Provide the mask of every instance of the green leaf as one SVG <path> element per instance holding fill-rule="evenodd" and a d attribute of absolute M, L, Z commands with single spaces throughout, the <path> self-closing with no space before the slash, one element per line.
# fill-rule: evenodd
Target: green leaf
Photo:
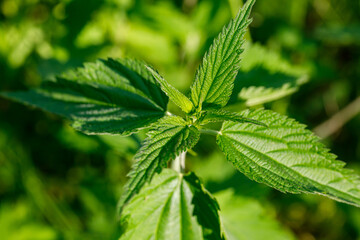
<path fill-rule="evenodd" d="M 328 152 L 328 150 L 311 131 L 305 129 L 305 125 L 300 124 L 294 120 L 281 115 L 272 111 L 259 109 L 260 110 L 248 110 L 242 113 L 243 116 L 249 118 L 262 122 L 268 125 L 267 127 L 246 123 L 241 123 L 225 122 L 217 138 L 218 143 L 230 162 L 234 164 L 236 168 L 251 179 L 268 185 L 283 192 L 298 193 L 313 193 L 325 195 L 336 200 L 350 204 L 360 206 L 360 189 L 359 178 L 350 170 L 343 168 L 346 163 L 336 160 L 336 156 Z"/>
<path fill-rule="evenodd" d="M 197 219 L 200 225 L 202 226 L 204 239 L 211 240 L 217 240 L 224 239 L 220 223 L 219 210 L 219 206 L 216 200 L 204 187 L 201 183 L 199 179 L 194 173 L 191 173 L 184 177 L 187 182 L 192 190 L 193 196 L 192 204 L 194 205 L 194 212 L 193 214 L 197 216 Z"/>
<path fill-rule="evenodd" d="M 119 240 L 134 239 L 181 240 L 222 239 L 219 220 L 217 204 L 207 194 L 200 185 L 199 181 L 194 174 L 186 175 L 181 174 L 169 169 L 165 169 L 161 174 L 155 176 L 150 184 L 146 185 L 125 207 L 120 221 L 125 225 L 125 231 Z M 212 229 L 206 228 L 210 226 L 215 227 Z M 209 198 L 212 201 L 208 202 Z"/>
<path fill-rule="evenodd" d="M 179 154 L 193 147 L 199 141 L 200 134 L 197 128 L 185 122 L 181 117 L 169 116 L 159 120 L 159 123 L 154 124 L 152 130 L 150 130 L 146 139 L 143 145 L 134 157 L 135 163 L 129 175 L 130 179 L 124 188 L 124 192 L 119 202 L 120 211 L 124 204 L 128 202 L 132 196 L 136 194 L 147 181 L 150 181 L 155 174 L 161 172 L 162 168 L 167 166 L 168 161 L 175 159 Z"/>
<path fill-rule="evenodd" d="M 199 111 L 206 108 L 217 107 L 222 107 L 226 105 L 232 92 L 234 80 L 239 69 L 240 57 L 242 50 L 243 41 L 242 39 L 250 22 L 249 17 L 251 9 L 254 4 L 255 0 L 249 0 L 239 12 L 235 19 L 231 21 L 227 27 L 224 27 L 221 33 L 214 41 L 209 50 L 204 57 L 202 64 L 199 67 L 196 74 L 195 80 L 191 88 L 191 99 L 194 104 L 195 108 Z"/>
<path fill-rule="evenodd" d="M 244 123 L 251 123 L 263 126 L 267 126 L 267 125 L 261 122 L 251 119 L 244 117 L 240 114 L 239 113 L 231 112 L 223 110 L 219 110 L 215 111 L 209 110 L 210 111 L 206 111 L 204 118 L 202 120 L 202 124 L 205 124 L 213 122 L 219 122 L 228 121 Z"/>
<path fill-rule="evenodd" d="M 216 193 L 215 196 L 219 203 L 221 208 L 220 214 L 221 216 L 221 220 L 227 240 L 261 240 L 270 238 L 272 240 L 291 240 L 296 238 L 288 230 L 281 226 L 279 222 L 270 214 L 268 210 L 263 207 L 263 204 L 252 198 L 243 196 L 236 195 L 230 190 L 226 190 L 221 192 Z"/>
<path fill-rule="evenodd" d="M 84 68 L 80 68 L 58 77 L 54 80 L 44 82 L 41 88 L 24 92 L 18 92 L 2 93 L 2 96 L 64 116 L 68 118 L 74 122 L 74 127 L 88 134 L 129 134 L 147 126 L 164 116 L 168 100 L 167 96 L 162 92 L 157 82 L 146 68 L 143 63 L 133 60 L 117 60 L 109 59 L 85 64 Z"/>
<path fill-rule="evenodd" d="M 284 59 L 277 53 L 269 50 L 259 44 L 247 44 L 242 55 L 242 64 L 234 83 L 234 90 L 228 104 L 233 104 L 238 102 L 245 103 L 246 106 L 254 106 L 277 100 L 292 94 L 300 89 L 298 88 L 308 81 L 309 70 L 303 67 L 292 65 Z"/>
<path fill-rule="evenodd" d="M 158 82 L 162 89 L 170 99 L 173 102 L 185 112 L 188 113 L 192 111 L 194 107 L 192 103 L 187 97 L 172 86 L 157 72 L 148 66 L 147 69 L 151 72 L 153 76 Z"/>

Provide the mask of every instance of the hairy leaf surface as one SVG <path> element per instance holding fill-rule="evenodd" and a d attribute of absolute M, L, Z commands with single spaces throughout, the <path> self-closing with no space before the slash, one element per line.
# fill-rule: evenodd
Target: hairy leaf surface
<path fill-rule="evenodd" d="M 245 33 L 247 27 L 251 21 L 249 19 L 250 12 L 255 0 L 249 0 L 239 12 L 235 19 L 231 21 L 227 27 L 224 27 L 221 33 L 214 41 L 209 50 L 204 57 L 202 64 L 198 68 L 193 86 L 191 88 L 191 99 L 195 107 L 200 111 L 208 107 L 222 107 L 226 105 L 232 92 L 234 80 L 239 69 L 240 57 L 242 50 L 243 41 L 242 39 Z"/>
<path fill-rule="evenodd" d="M 162 90 L 165 92 L 172 102 L 173 102 L 185 112 L 188 113 L 192 111 L 193 109 L 193 105 L 192 103 L 187 97 L 172 86 L 158 73 L 151 68 L 149 66 L 148 69 L 149 70 L 160 85 Z"/>
<path fill-rule="evenodd" d="M 167 96 L 162 92 L 157 82 L 146 68 L 143 63 L 133 60 L 100 60 L 95 63 L 87 63 L 84 67 L 67 73 L 51 81 L 47 81 L 38 89 L 22 92 L 3 93 L 2 95 L 11 99 L 49 111 L 66 117 L 70 119 L 74 122 L 74 127 L 88 134 L 129 134 L 149 125 L 164 116 L 168 100 Z"/>
<path fill-rule="evenodd" d="M 267 127 L 246 123 L 241 123 L 225 122 L 217 139 L 218 144 L 226 155 L 228 160 L 234 164 L 237 169 L 253 180 L 266 184 L 274 188 L 284 192 L 297 193 L 315 193 L 325 195 L 336 200 L 359 206 L 360 206 L 360 186 L 358 177 L 350 170 L 343 168 L 346 163 L 336 160 L 336 156 L 328 152 L 328 150 L 311 131 L 305 129 L 305 125 L 300 124 L 294 120 L 268 110 L 263 110 L 248 110 L 242 113 L 243 116 L 262 122 L 268 125 Z"/>
<path fill-rule="evenodd" d="M 122 216 L 121 221 L 125 226 L 125 231 L 120 240 L 133 239 L 180 240 L 194 240 L 209 239 L 216 240 L 223 239 L 220 228 L 217 203 L 204 191 L 198 179 L 194 174 L 186 175 L 181 174 L 169 169 L 165 169 L 162 173 L 155 176 L 150 184 L 146 185 L 125 207 Z"/>
<path fill-rule="evenodd" d="M 197 128 L 186 123 L 181 117 L 169 116 L 162 119 L 156 124 L 154 124 L 153 128 L 149 133 L 143 145 L 134 157 L 135 163 L 129 175 L 130 179 L 126 185 L 124 192 L 120 200 L 119 205 L 121 207 L 133 196 L 137 193 L 146 182 L 151 180 L 155 173 L 159 173 L 162 169 L 167 166 L 168 161 L 176 158 L 181 153 L 193 147 L 199 141 L 200 134 Z"/>

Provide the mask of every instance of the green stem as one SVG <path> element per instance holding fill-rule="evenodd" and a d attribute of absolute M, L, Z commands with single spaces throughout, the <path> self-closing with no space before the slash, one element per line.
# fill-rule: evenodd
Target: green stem
<path fill-rule="evenodd" d="M 211 129 L 200 129 L 201 134 L 202 133 L 211 135 L 216 136 L 219 134 L 221 135 L 221 132 Z"/>
<path fill-rule="evenodd" d="M 178 155 L 175 159 L 172 164 L 172 169 L 180 173 L 184 173 L 185 171 L 186 154 L 186 150 L 185 152 L 182 152 L 179 156 Z"/>

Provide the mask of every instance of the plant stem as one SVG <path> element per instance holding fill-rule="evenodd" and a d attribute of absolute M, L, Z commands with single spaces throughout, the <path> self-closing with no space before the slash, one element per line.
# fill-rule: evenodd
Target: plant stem
<path fill-rule="evenodd" d="M 313 130 L 318 136 L 322 138 L 326 138 L 330 136 L 338 131 L 349 121 L 360 113 L 360 97 L 356 99 L 329 119 L 313 129 Z"/>
<path fill-rule="evenodd" d="M 221 132 L 215 130 L 209 129 L 200 129 L 201 134 L 202 133 L 211 135 L 216 136 L 219 134 L 221 135 Z"/>
<path fill-rule="evenodd" d="M 172 164 L 172 169 L 173 169 L 178 172 L 180 173 L 184 173 L 185 171 L 186 154 L 186 150 L 185 152 L 182 152 L 179 156 L 178 155 L 175 159 Z"/>

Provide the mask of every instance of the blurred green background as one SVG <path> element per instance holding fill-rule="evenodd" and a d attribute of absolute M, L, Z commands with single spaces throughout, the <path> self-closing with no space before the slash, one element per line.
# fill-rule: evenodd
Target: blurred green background
<path fill-rule="evenodd" d="M 171 84 L 186 92 L 203 55 L 221 29 L 237 11 L 242 2 L 238 0 L 176 0 L 172 1 L 142 0 L 62 0 L 1 0 L 0 5 L 0 91 L 22 90 L 38 86 L 41 81 L 65 70 L 99 58 L 130 56 L 144 60 L 157 68 Z M 144 136 L 144 132 L 128 138 L 108 136 L 86 136 L 71 129 L 68 123 L 59 117 L 0 98 L 0 238 L 5 240 L 72 239 L 117 239 L 121 231 L 116 223 L 116 205 L 131 164 L 131 159 Z M 324 139 L 324 143 L 352 168 L 360 170 L 360 93 L 360 0 L 258 0 L 252 13 L 253 21 L 247 38 L 257 45 L 258 50 L 248 52 L 244 59 L 244 70 L 253 61 L 255 65 L 266 65 L 275 59 L 285 66 L 285 73 L 290 67 L 306 72 L 307 83 L 298 88 L 291 89 L 292 95 L 266 104 L 266 107 L 290 116 L 306 124 Z M 360 209 L 317 196 L 282 194 L 263 185 L 251 182 L 234 170 L 219 151 L 212 136 L 204 136 L 195 149 L 196 155 L 188 155 L 187 167 L 199 175 L 208 189 L 218 197 L 229 230 L 235 239 L 292 239 L 311 240 L 360 239 Z M 267 80 L 261 68 L 243 76 L 251 85 L 253 80 Z M 249 105 L 260 105 L 260 101 Z"/>

